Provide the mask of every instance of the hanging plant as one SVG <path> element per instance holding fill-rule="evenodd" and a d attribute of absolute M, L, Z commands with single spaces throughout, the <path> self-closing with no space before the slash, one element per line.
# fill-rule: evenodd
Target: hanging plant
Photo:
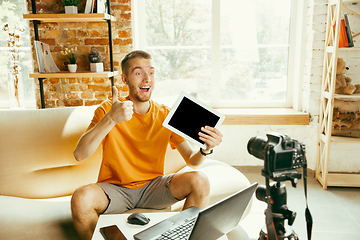
<path fill-rule="evenodd" d="M 11 68 L 10 72 L 12 76 L 15 90 L 15 97 L 19 107 L 20 107 L 19 86 L 19 77 L 21 68 L 20 65 L 21 58 L 20 53 L 21 41 L 20 43 L 21 35 L 25 32 L 25 28 L 23 26 L 15 27 L 15 31 L 10 31 L 9 29 L 9 25 L 6 21 L 3 25 L 3 31 L 8 32 L 8 34 L 9 38 L 7 39 L 8 47 L 10 50 L 10 60 Z"/>

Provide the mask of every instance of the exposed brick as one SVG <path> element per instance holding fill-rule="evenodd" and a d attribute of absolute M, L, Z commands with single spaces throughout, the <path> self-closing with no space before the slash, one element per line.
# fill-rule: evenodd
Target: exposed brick
<path fill-rule="evenodd" d="M 121 38 L 128 38 L 132 36 L 130 35 L 132 35 L 130 31 L 123 30 L 119 30 L 118 33 L 118 37 Z"/>
<path fill-rule="evenodd" d="M 84 55 L 83 57 L 85 58 L 83 60 L 79 60 L 79 57 L 77 63 L 77 64 L 80 69 L 88 68 L 89 67 L 89 63 L 86 57 L 86 60 Z"/>
<path fill-rule="evenodd" d="M 94 83 L 101 84 L 105 83 L 105 79 L 103 78 L 92 78 L 92 82 Z"/>
<path fill-rule="evenodd" d="M 45 100 L 45 104 L 47 108 L 53 108 L 58 107 L 57 103 L 55 102 L 58 100 Z"/>
<path fill-rule="evenodd" d="M 80 83 L 88 84 L 92 82 L 91 81 L 90 78 L 82 78 L 80 81 Z"/>
<path fill-rule="evenodd" d="M 120 10 L 122 12 L 130 12 L 131 10 L 131 6 L 129 5 L 114 5 L 113 8 L 115 10 Z"/>
<path fill-rule="evenodd" d="M 126 20 L 131 20 L 131 13 L 122 13 L 121 15 L 120 13 L 120 17 L 123 21 Z"/>
<path fill-rule="evenodd" d="M 85 39 L 85 44 L 88 45 L 108 45 L 109 43 L 109 39 L 107 38 L 100 38 L 96 39 L 92 38 L 87 38 L 89 39 Z"/>
<path fill-rule="evenodd" d="M 132 39 L 128 38 L 130 39 L 114 39 L 113 42 L 114 45 L 131 45 L 133 43 Z"/>
<path fill-rule="evenodd" d="M 85 100 L 85 106 L 89 106 L 98 105 L 102 103 L 104 101 L 102 100 Z"/>
<path fill-rule="evenodd" d="M 82 92 L 87 90 L 88 89 L 88 85 L 80 84 L 70 84 L 70 86 L 69 84 L 67 88 L 69 92 L 74 91 Z"/>
<path fill-rule="evenodd" d="M 70 46 L 68 45 L 78 46 L 80 43 L 81 42 L 80 39 L 76 38 L 68 38 L 66 39 L 58 39 L 58 43 L 64 46 Z"/>
<path fill-rule="evenodd" d="M 55 84 L 60 82 L 60 79 L 58 78 L 52 78 L 48 79 L 48 82 L 52 84 Z"/>
<path fill-rule="evenodd" d="M 63 104 L 64 102 L 64 106 L 68 107 L 73 106 L 83 106 L 83 100 L 81 99 L 64 99 Z"/>
<path fill-rule="evenodd" d="M 45 38 L 56 38 L 61 36 L 63 34 L 58 30 L 49 30 L 45 32 Z"/>
<path fill-rule="evenodd" d="M 63 23 L 59 24 L 59 27 L 62 27 L 67 30 L 78 30 L 85 29 L 87 24 L 88 23 L 82 22 L 65 22 L 67 23 Z"/>
<path fill-rule="evenodd" d="M 107 23 L 97 22 L 89 22 L 88 24 L 88 28 L 91 29 L 107 29 L 108 26 Z"/>
<path fill-rule="evenodd" d="M 50 39 L 46 38 L 42 38 L 38 40 L 40 40 L 40 41 L 45 43 L 49 45 L 55 45 L 55 39 L 51 39 L 50 37 Z"/>
<path fill-rule="evenodd" d="M 95 93 L 95 98 L 99 100 L 102 100 L 100 99 L 105 100 L 106 100 L 108 96 L 108 94 L 103 92 L 99 92 L 101 93 Z"/>
<path fill-rule="evenodd" d="M 101 36 L 100 32 L 96 30 L 92 30 L 90 33 L 90 37 L 97 37 Z"/>
<path fill-rule="evenodd" d="M 131 4 L 131 0 L 117 0 L 117 3 L 127 4 L 125 3 L 130 4 Z"/>
<path fill-rule="evenodd" d="M 85 54 L 86 52 L 86 59 L 87 57 L 88 52 L 89 54 L 90 48 L 89 46 L 88 46 L 79 46 L 77 47 L 78 55 Z"/>
<path fill-rule="evenodd" d="M 74 30 L 66 30 L 68 31 L 64 31 L 64 33 L 63 33 L 65 36 L 70 38 L 71 37 L 75 37 L 76 35 L 76 31 Z"/>
<path fill-rule="evenodd" d="M 94 93 L 92 92 L 82 92 L 81 94 L 81 98 L 84 99 L 93 99 L 94 97 Z"/>
<path fill-rule="evenodd" d="M 69 93 L 66 95 L 68 99 L 79 99 L 79 94 L 77 93 Z"/>
<path fill-rule="evenodd" d="M 67 82 L 70 84 L 73 84 L 78 82 L 77 78 L 67 78 Z"/>
<path fill-rule="evenodd" d="M 97 85 L 93 84 L 88 86 L 89 88 L 89 90 L 98 91 L 109 91 L 111 90 L 111 86 L 109 85 Z"/>
<path fill-rule="evenodd" d="M 54 92 L 50 94 L 51 97 L 49 98 L 53 100 L 64 99 L 65 98 L 65 94 L 64 93 Z"/>
<path fill-rule="evenodd" d="M 77 32 L 77 36 L 80 37 L 89 37 L 89 32 L 87 31 L 83 31 L 81 30 Z"/>

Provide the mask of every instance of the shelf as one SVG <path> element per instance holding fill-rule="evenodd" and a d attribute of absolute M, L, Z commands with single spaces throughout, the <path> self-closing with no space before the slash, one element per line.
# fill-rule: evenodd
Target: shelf
<path fill-rule="evenodd" d="M 327 172 L 327 186 L 348 187 L 360 187 L 360 174 L 354 173 L 333 173 L 329 172 L 328 174 Z M 323 185 L 325 185 L 322 178 L 321 177 L 321 172 L 317 177 L 318 181 Z"/>
<path fill-rule="evenodd" d="M 341 2 L 346 3 L 360 3 L 360 0 L 344 0 Z"/>
<path fill-rule="evenodd" d="M 336 27 L 339 27 L 339 23 L 341 19 L 342 13 L 340 10 L 354 14 L 360 17 L 360 14 L 344 6 L 343 3 L 360 3 L 360 0 L 327 0 L 327 20 L 325 40 L 326 45 L 325 50 L 323 72 L 321 87 L 322 87 L 320 103 L 319 126 L 319 132 L 318 149 L 316 163 L 316 177 L 325 190 L 329 186 L 356 187 L 360 187 L 360 174 L 356 174 L 329 173 L 328 170 L 329 160 L 330 162 L 331 147 L 332 143 L 347 143 L 360 144 L 360 131 L 351 129 L 332 129 L 333 111 L 335 104 L 335 99 L 353 102 L 360 101 L 360 94 L 347 95 L 339 94 L 334 94 L 334 92 L 329 92 L 330 86 L 335 85 L 336 78 L 335 76 L 329 77 L 328 73 L 332 72 L 337 65 L 337 56 L 338 52 L 359 51 L 360 47 L 355 47 L 339 48 L 338 45 L 339 36 L 334 36 L 335 33 L 331 29 L 336 22 Z M 341 160 L 346 161 L 346 159 L 342 159 Z M 338 35 L 339 31 L 336 32 Z"/>
<path fill-rule="evenodd" d="M 349 51 L 360 50 L 360 47 L 340 47 L 342 48 L 338 48 L 338 50 L 343 51 Z"/>
<path fill-rule="evenodd" d="M 23 14 L 23 18 L 29 20 L 37 20 L 43 22 L 103 22 L 108 21 L 106 20 L 116 21 L 116 18 L 108 14 L 104 13 L 93 13 L 89 14 L 79 13 L 77 14 Z"/>
<path fill-rule="evenodd" d="M 333 136 L 331 136 L 331 142 L 336 143 L 360 143 L 360 138 L 352 137 Z M 323 134 L 321 134 L 320 136 L 321 142 L 322 140 L 325 144 L 327 141 L 327 139 L 325 135 Z"/>
<path fill-rule="evenodd" d="M 356 94 L 349 95 L 335 94 L 334 95 L 334 99 L 336 99 L 346 101 L 360 101 L 360 93 L 356 93 Z"/>
<path fill-rule="evenodd" d="M 360 143 L 360 138 L 345 137 L 337 136 L 332 136 L 331 139 L 332 142 L 341 143 Z"/>
<path fill-rule="evenodd" d="M 342 47 L 337 49 L 340 51 L 353 51 L 360 50 L 360 47 Z M 329 53 L 334 53 L 336 49 L 334 46 L 327 46 L 326 48 L 326 52 Z"/>
<path fill-rule="evenodd" d="M 118 71 L 112 72 L 108 71 L 100 72 L 94 72 L 80 71 L 73 73 L 71 73 L 67 71 L 60 71 L 62 72 L 52 73 L 35 73 L 29 74 L 30 78 L 73 78 L 92 77 L 112 77 L 118 75 Z"/>

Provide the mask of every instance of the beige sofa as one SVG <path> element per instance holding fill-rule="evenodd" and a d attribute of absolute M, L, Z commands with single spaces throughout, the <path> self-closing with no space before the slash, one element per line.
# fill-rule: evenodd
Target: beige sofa
<path fill-rule="evenodd" d="M 91 183 L 96 182 L 101 159 L 101 152 L 99 148 L 92 157 L 83 162 L 77 162 L 73 157 L 72 152 L 78 140 L 87 127 L 93 115 L 96 106 L 33 110 L 0 110 L 0 239 L 4 240 L 9 239 L 79 239 L 72 223 L 70 207 L 70 199 L 73 192 L 77 187 Z M 208 159 L 199 169 L 209 176 L 211 187 L 211 204 L 249 185 L 247 178 L 237 170 L 226 164 L 219 161 Z M 177 151 L 168 150 L 166 168 L 166 173 L 188 170 Z M 177 211 L 181 209 L 181 202 L 162 211 Z M 134 211 L 144 212 L 149 210 L 138 209 Z"/>

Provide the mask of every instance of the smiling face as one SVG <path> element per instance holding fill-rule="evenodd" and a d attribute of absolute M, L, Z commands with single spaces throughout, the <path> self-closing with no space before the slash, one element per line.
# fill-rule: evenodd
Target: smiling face
<path fill-rule="evenodd" d="M 127 70 L 127 74 L 122 74 L 122 79 L 124 83 L 128 85 L 129 89 L 129 95 L 131 100 L 134 101 L 145 102 L 149 101 L 153 90 L 155 86 L 154 71 L 154 67 L 152 59 L 148 59 L 137 57 L 129 60 L 129 67 Z"/>

